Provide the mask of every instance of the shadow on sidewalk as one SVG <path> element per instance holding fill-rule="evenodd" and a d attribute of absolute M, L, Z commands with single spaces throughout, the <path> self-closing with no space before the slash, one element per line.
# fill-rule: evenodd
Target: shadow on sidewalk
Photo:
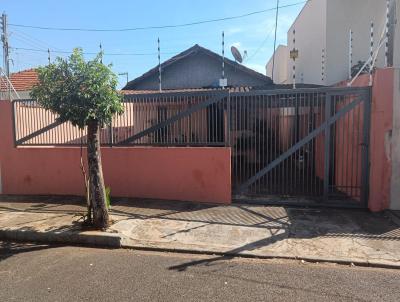
<path fill-rule="evenodd" d="M 214 236 L 207 233 L 207 226 L 217 226 L 217 228 L 209 228 L 217 231 L 219 226 L 226 226 L 232 233 L 241 232 L 242 236 L 256 231 L 265 238 L 250 242 L 243 237 L 244 244 L 238 248 L 234 237 L 232 243 L 233 248 L 223 256 L 180 264 L 169 269 L 181 271 L 191 266 L 202 265 L 208 265 L 215 261 L 229 259 L 238 253 L 252 251 L 288 239 L 339 238 L 366 240 L 377 242 L 400 242 L 400 228 L 383 213 L 371 213 L 365 210 L 324 208 L 302 208 L 236 204 L 225 206 L 202 204 L 186 202 L 120 198 L 113 198 L 111 214 L 117 218 L 117 222 L 133 220 L 138 221 L 149 221 L 156 220 L 177 222 L 177 227 L 162 234 L 161 238 L 175 240 L 181 235 L 193 236 L 194 240 L 202 241 L 200 237 L 195 237 L 200 233 L 204 236 Z M 0 201 L 0 208 L 8 208 L 28 212 L 35 212 L 56 213 L 70 210 L 71 208 L 84 210 L 82 198 L 54 197 L 36 197 L 32 199 L 28 197 L 13 197 L 8 199 L 1 196 Z"/>

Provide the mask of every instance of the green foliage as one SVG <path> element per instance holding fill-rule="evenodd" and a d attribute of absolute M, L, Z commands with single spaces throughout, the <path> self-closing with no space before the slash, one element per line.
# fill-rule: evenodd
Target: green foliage
<path fill-rule="evenodd" d="M 110 187 L 106 187 L 105 189 L 106 197 L 106 203 L 107 209 L 110 209 L 111 207 L 111 189 Z"/>
<path fill-rule="evenodd" d="M 101 62 L 102 54 L 97 55 L 93 60 L 86 62 L 83 57 L 82 49 L 74 49 L 73 54 L 66 59 L 61 58 L 57 58 L 55 62 L 47 66 L 38 68 L 38 73 L 39 83 L 31 90 L 31 97 L 36 100 L 45 108 L 59 115 L 59 119 L 63 122 L 68 121 L 82 129 L 86 126 L 89 120 L 96 120 L 103 126 L 110 123 L 113 115 L 122 113 L 123 109 L 121 101 L 122 97 L 116 90 L 117 84 L 117 78 L 110 68 Z"/>

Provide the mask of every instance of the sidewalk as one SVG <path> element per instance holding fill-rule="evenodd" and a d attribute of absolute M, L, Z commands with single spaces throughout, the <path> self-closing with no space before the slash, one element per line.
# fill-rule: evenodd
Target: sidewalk
<path fill-rule="evenodd" d="M 328 261 L 400 268 L 400 227 L 384 214 L 374 214 L 358 210 L 320 209 L 306 209 L 283 207 L 273 207 L 246 205 L 216 206 L 176 202 L 145 200 L 121 199 L 113 200 L 111 216 L 115 222 L 107 233 L 81 229 L 79 220 L 85 209 L 81 206 L 82 202 L 78 197 L 22 197 L 0 196 L 0 239 L 65 243 L 70 244 L 85 244 L 103 246 L 207 253 L 226 256 L 276 257 L 314 261 Z"/>

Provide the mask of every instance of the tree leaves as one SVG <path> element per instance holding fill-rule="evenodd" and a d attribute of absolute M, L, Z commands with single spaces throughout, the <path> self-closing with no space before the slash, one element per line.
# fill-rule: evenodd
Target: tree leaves
<path fill-rule="evenodd" d="M 111 71 L 110 67 L 101 63 L 102 54 L 97 55 L 95 59 L 86 62 L 83 57 L 82 49 L 76 48 L 73 52 L 67 59 L 57 58 L 55 62 L 47 66 L 38 68 L 38 84 L 34 86 L 31 92 L 31 97 L 45 108 L 59 115 L 59 118 L 62 122 L 69 121 L 80 128 L 84 128 L 90 120 L 97 120 L 101 126 L 111 123 L 113 115 L 123 113 L 122 99 L 122 95 L 117 92 L 117 76 Z"/>

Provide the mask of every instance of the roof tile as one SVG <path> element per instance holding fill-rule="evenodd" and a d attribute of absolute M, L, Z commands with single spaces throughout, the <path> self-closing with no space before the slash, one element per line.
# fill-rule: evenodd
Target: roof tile
<path fill-rule="evenodd" d="M 10 76 L 10 80 L 13 86 L 16 91 L 27 91 L 31 89 L 38 81 L 38 75 L 35 69 L 29 69 L 27 70 L 21 71 L 16 73 L 12 73 Z M 8 88 L 8 82 L 2 76 L 0 83 L 0 90 L 5 92 Z"/>

